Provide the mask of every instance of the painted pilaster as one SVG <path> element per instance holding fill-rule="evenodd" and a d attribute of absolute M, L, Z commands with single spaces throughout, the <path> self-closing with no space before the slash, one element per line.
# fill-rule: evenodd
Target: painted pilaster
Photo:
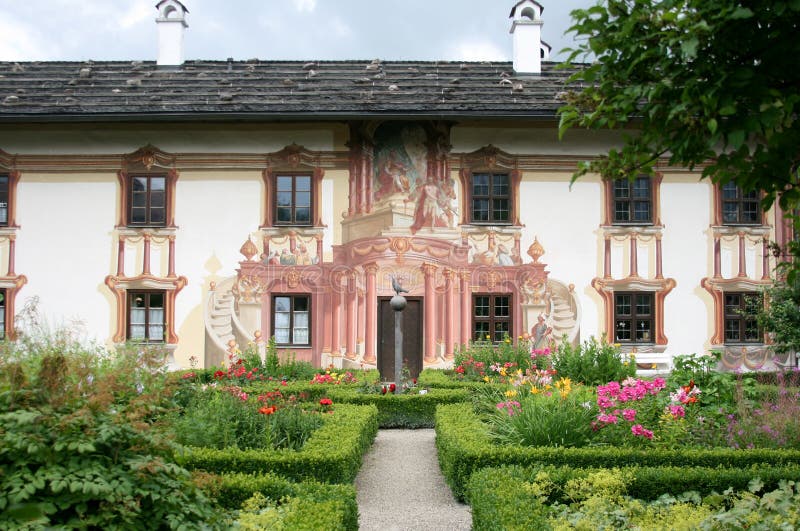
<path fill-rule="evenodd" d="M 143 248 L 143 258 L 142 275 L 146 276 L 151 274 L 150 267 L 150 258 L 151 236 L 149 233 L 145 233 L 143 237 L 144 241 Z"/>
<path fill-rule="evenodd" d="M 120 235 L 118 241 L 117 271 L 117 277 L 124 277 L 125 246 L 125 237 Z"/>
<path fill-rule="evenodd" d="M 424 319 L 425 323 L 424 340 L 425 347 L 424 354 L 424 362 L 428 364 L 433 364 L 436 360 L 436 310 L 435 275 L 438 266 L 428 263 L 424 263 L 422 267 L 425 279 L 425 294 L 424 307 L 425 315 Z"/>
<path fill-rule="evenodd" d="M 366 308 L 366 326 L 364 362 L 372 364 L 376 362 L 377 324 L 377 303 L 376 276 L 378 269 L 377 263 L 370 263 L 364 266 L 366 278 L 366 298 L 365 302 Z"/>
<path fill-rule="evenodd" d="M 738 277 L 747 277 L 746 263 L 745 248 L 745 232 L 738 232 Z"/>
<path fill-rule="evenodd" d="M 454 286 L 455 270 L 447 269 L 442 272 L 445 278 L 445 289 L 444 293 L 445 301 L 445 360 L 452 360 L 454 356 L 454 335 L 455 321 L 456 317 L 454 313 Z"/>
<path fill-rule="evenodd" d="M 335 271 L 332 275 L 333 284 L 332 295 L 331 341 L 333 356 L 338 357 L 341 355 L 341 303 L 342 299 L 341 278 L 341 273 Z"/>
<path fill-rule="evenodd" d="M 638 255 L 637 236 L 635 232 L 630 234 L 630 277 L 638 277 Z"/>
<path fill-rule="evenodd" d="M 611 236 L 606 233 L 604 241 L 604 279 L 611 279 Z"/>
<path fill-rule="evenodd" d="M 345 356 L 351 360 L 355 360 L 357 356 L 356 349 L 356 337 L 357 329 L 356 325 L 357 315 L 357 293 L 355 272 L 351 271 L 347 275 L 346 308 L 346 321 L 345 325 L 346 335 L 346 349 Z"/>
<path fill-rule="evenodd" d="M 461 334 L 460 345 L 468 345 L 470 340 L 471 334 L 470 326 L 471 324 L 470 320 L 471 314 L 470 310 L 471 306 L 470 302 L 470 281 L 471 273 L 468 271 L 461 271 L 459 274 L 460 281 L 461 309 Z"/>
<path fill-rule="evenodd" d="M 656 258 L 656 279 L 663 279 L 663 270 L 662 243 L 662 239 L 661 234 L 655 234 Z"/>
<path fill-rule="evenodd" d="M 715 234 L 714 239 L 713 255 L 714 278 L 721 278 L 721 240 L 719 236 Z"/>
<path fill-rule="evenodd" d="M 767 238 L 762 239 L 762 280 L 770 280 L 769 259 L 769 243 Z"/>
<path fill-rule="evenodd" d="M 168 239 L 168 277 L 172 278 L 176 276 L 175 269 L 175 235 L 170 235 Z"/>

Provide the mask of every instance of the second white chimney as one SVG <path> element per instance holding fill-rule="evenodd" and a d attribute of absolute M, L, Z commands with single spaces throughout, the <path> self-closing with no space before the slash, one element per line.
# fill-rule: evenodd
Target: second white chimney
<path fill-rule="evenodd" d="M 519 74 L 540 74 L 543 52 L 543 48 L 549 53 L 549 46 L 542 47 L 541 30 L 543 23 L 541 15 L 544 7 L 532 0 L 523 0 L 515 4 L 511 11 L 510 17 L 513 21 L 510 31 L 513 41 L 513 67 L 515 72 Z"/>
<path fill-rule="evenodd" d="M 184 62 L 183 51 L 184 31 L 188 26 L 185 20 L 185 16 L 189 11 L 179 0 L 162 0 L 156 5 L 159 15 L 156 20 L 158 31 L 158 49 L 157 66 L 175 66 L 180 65 Z"/>

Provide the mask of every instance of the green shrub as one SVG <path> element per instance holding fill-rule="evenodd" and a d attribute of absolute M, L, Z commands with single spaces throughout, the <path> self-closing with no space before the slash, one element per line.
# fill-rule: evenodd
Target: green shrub
<path fill-rule="evenodd" d="M 622 354 L 618 346 L 607 343 L 604 338 L 598 342 L 596 338 L 592 337 L 579 345 L 573 346 L 570 342 L 564 341 L 551 353 L 551 361 L 552 367 L 561 378 L 567 378 L 586 385 L 601 385 L 611 381 L 621 381 L 628 377 L 634 377 L 636 372 L 635 363 L 631 363 L 626 355 Z"/>
<path fill-rule="evenodd" d="M 345 529 L 352 530 L 358 529 L 358 510 L 355 487 L 348 484 L 327 484 L 314 481 L 295 482 L 271 473 L 259 474 L 232 473 L 220 475 L 200 475 L 200 481 L 205 491 L 223 507 L 229 509 L 238 509 L 257 492 L 275 505 L 291 497 L 311 502 L 335 502 L 336 510 L 342 514 L 337 525 L 342 524 Z"/>
<path fill-rule="evenodd" d="M 501 443 L 528 446 L 550 446 L 573 447 L 586 445 L 592 433 L 592 422 L 596 415 L 596 409 L 583 393 L 574 392 L 562 397 L 557 394 L 548 396 L 543 394 L 527 395 L 519 401 L 507 400 L 497 403 L 493 413 L 486 419 L 493 437 Z"/>
<path fill-rule="evenodd" d="M 455 496 L 462 500 L 466 483 L 473 472 L 488 467 L 517 464 L 526 466 L 549 464 L 590 468 L 619 467 L 634 465 L 647 466 L 686 466 L 747 468 L 767 463 L 775 465 L 800 465 L 800 450 L 755 449 L 751 450 L 682 448 L 678 449 L 651 448 L 647 449 L 619 447 L 561 448 L 547 447 L 527 447 L 512 445 L 497 445 L 492 439 L 487 426 L 467 405 L 442 405 L 436 409 L 436 442 L 441 469 Z"/>
<path fill-rule="evenodd" d="M 0 524 L 3 529 L 32 528 L 155 528 L 222 527 L 223 523 L 213 505 L 193 483 L 188 472 L 172 461 L 172 447 L 159 426 L 159 420 L 170 404 L 171 391 L 163 371 L 163 353 L 139 348 L 115 356 L 89 349 L 83 350 L 63 336 L 56 336 L 50 344 L 45 337 L 29 337 L 18 345 L 4 344 L 0 358 Z"/>
<path fill-rule="evenodd" d="M 344 517 L 342 508 L 340 503 L 334 500 L 319 502 L 296 498 L 291 498 L 278 505 L 256 492 L 243 506 L 237 521 L 237 527 L 244 530 L 255 531 L 267 529 L 277 531 L 338 531 L 347 529 L 343 523 Z"/>
<path fill-rule="evenodd" d="M 386 395 L 362 394 L 350 389 L 331 389 L 328 396 L 338 403 L 345 403 L 361 405 L 375 405 L 378 410 L 378 420 L 380 428 L 399 428 L 412 429 L 433 427 L 436 407 L 441 404 L 450 404 L 462 402 L 468 399 L 469 394 L 466 390 L 452 389 L 432 389 L 423 394 L 404 394 L 396 395 L 388 393 Z"/>
<path fill-rule="evenodd" d="M 327 483 L 348 483 L 353 481 L 360 467 L 363 454 L 367 451 L 378 431 L 377 410 L 374 406 L 358 406 L 346 404 L 335 404 L 333 415 L 323 415 L 324 424 L 316 430 L 301 450 L 243 450 L 234 448 L 216 449 L 197 447 L 184 447 L 176 456 L 177 461 L 185 467 L 215 473 L 235 472 L 252 473 L 273 472 L 295 480 L 315 479 Z"/>
<path fill-rule="evenodd" d="M 672 467 L 601 469 L 580 469 L 547 466 L 530 468 L 512 467 L 488 468 L 477 472 L 470 478 L 468 490 L 474 529 L 593 529 L 600 528 L 683 529 L 794 528 L 798 518 L 796 481 L 800 467 L 768 467 L 743 469 Z M 761 497 L 754 493 L 770 490 L 774 491 Z"/>

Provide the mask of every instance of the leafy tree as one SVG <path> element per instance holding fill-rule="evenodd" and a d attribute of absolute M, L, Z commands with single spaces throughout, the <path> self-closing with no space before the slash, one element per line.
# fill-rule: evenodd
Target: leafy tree
<path fill-rule="evenodd" d="M 571 29 L 580 44 L 569 52 L 569 62 L 594 56 L 594 61 L 576 72 L 571 79 L 582 84 L 582 91 L 567 94 L 567 104 L 560 109 L 560 134 L 575 126 L 593 129 L 620 128 L 635 130 L 625 136 L 621 149 L 612 149 L 600 159 L 581 165 L 574 178 L 593 171 L 608 179 L 629 178 L 641 173 L 650 173 L 660 157 L 668 157 L 670 164 L 690 167 L 703 166 L 703 176 L 718 182 L 734 181 L 745 190 L 765 190 L 765 207 L 777 200 L 786 211 L 800 205 L 800 126 L 797 119 L 800 106 L 800 38 L 800 0 L 606 0 L 593 7 L 572 11 L 574 24 Z"/>

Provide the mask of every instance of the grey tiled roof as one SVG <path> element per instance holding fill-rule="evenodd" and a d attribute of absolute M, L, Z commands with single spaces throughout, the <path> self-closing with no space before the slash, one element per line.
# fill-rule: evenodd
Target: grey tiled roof
<path fill-rule="evenodd" d="M 220 118 L 265 119 L 325 119 L 380 116 L 495 117 L 515 116 L 552 117 L 560 105 L 567 78 L 572 71 L 558 68 L 556 63 L 543 62 L 543 74 L 535 76 L 516 76 L 509 62 L 425 62 L 329 61 L 314 62 L 249 60 L 245 61 L 188 61 L 178 68 L 157 67 L 154 62 L 0 62 L 0 121 L 30 121 L 69 119 L 209 119 Z"/>

